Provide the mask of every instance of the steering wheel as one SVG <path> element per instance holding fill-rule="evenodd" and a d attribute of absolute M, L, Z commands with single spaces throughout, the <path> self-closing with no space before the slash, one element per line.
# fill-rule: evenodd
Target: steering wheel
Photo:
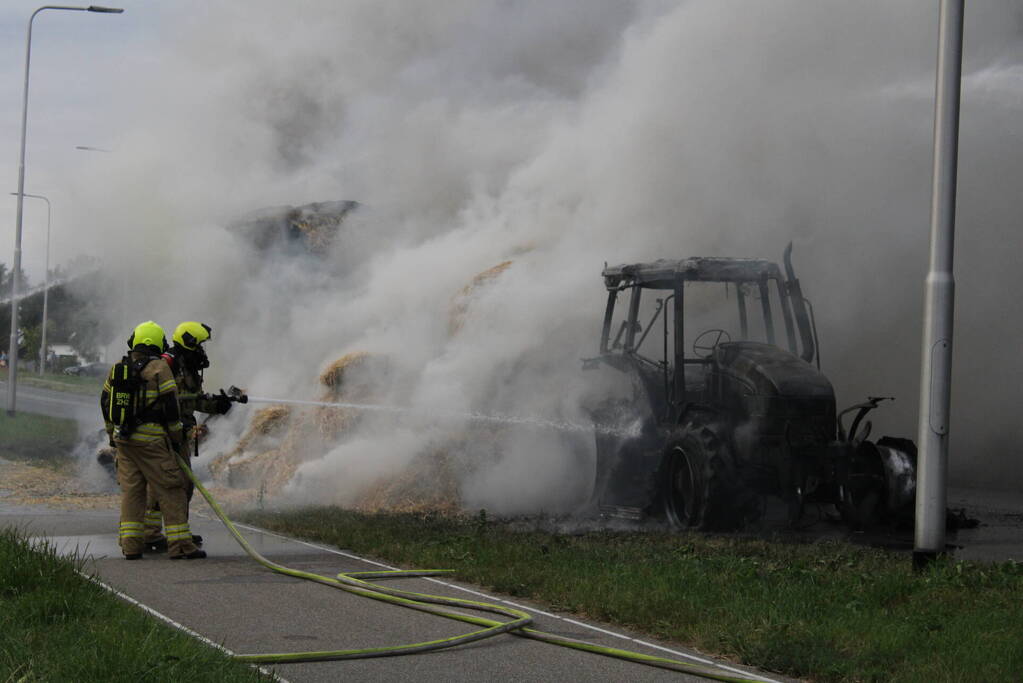
<path fill-rule="evenodd" d="M 700 359 L 708 359 L 713 353 L 715 349 L 722 341 L 731 342 L 731 336 L 726 330 L 718 328 L 711 328 L 701 333 L 694 339 L 693 346 L 693 354 Z M 709 337 L 715 335 L 711 343 L 701 342 L 705 337 Z"/>

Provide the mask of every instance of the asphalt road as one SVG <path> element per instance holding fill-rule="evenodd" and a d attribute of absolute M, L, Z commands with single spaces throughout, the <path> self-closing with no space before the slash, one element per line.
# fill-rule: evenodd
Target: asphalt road
<path fill-rule="evenodd" d="M 115 540 L 116 511 L 62 511 L 41 507 L 0 506 L 0 525 L 14 525 L 55 544 L 62 552 L 87 555 L 87 569 L 106 585 L 236 653 L 326 650 L 405 644 L 455 635 L 474 629 L 470 625 L 357 596 L 314 583 L 272 573 L 248 558 L 216 519 L 193 519 L 193 529 L 204 536 L 210 558 L 200 561 L 170 562 L 165 555 L 148 555 L 140 562 L 123 561 Z M 615 681 L 696 681 L 704 679 L 502 634 L 478 643 L 427 654 L 348 661 L 279 665 L 276 673 L 290 681 L 337 681 L 345 678 L 366 681 L 549 681 L 556 680 Z M 331 576 L 340 571 L 378 570 L 382 566 L 344 551 L 317 546 L 248 528 L 244 531 L 257 549 L 271 559 L 287 566 Z M 535 617 L 535 628 L 604 645 L 699 663 L 711 663 L 710 658 L 667 644 L 640 639 L 613 628 L 571 620 L 528 605 Z M 485 600 L 476 587 L 430 579 L 401 579 L 388 584 L 413 591 Z M 751 676 L 742 668 L 719 661 L 723 673 Z"/>
<path fill-rule="evenodd" d="M 16 394 L 16 411 L 20 411 L 76 420 L 85 425 L 95 423 L 98 430 L 102 426 L 102 421 L 98 395 L 68 393 L 38 388 L 26 385 L 19 381 Z M 5 380 L 0 385 L 0 397 L 6 410 L 8 385 Z"/>

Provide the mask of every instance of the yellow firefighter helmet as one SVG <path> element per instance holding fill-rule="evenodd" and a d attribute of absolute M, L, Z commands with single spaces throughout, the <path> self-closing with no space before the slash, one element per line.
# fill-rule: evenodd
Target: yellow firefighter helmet
<path fill-rule="evenodd" d="M 193 351 L 197 350 L 200 344 L 210 339 L 212 330 L 208 325 L 194 321 L 187 321 L 179 324 L 175 330 L 173 337 L 174 342 L 184 348 Z"/>
<path fill-rule="evenodd" d="M 129 348 L 134 349 L 140 346 L 152 346 L 163 352 L 167 348 L 164 330 L 160 325 L 153 321 L 146 321 L 137 326 L 128 340 L 128 344 Z"/>

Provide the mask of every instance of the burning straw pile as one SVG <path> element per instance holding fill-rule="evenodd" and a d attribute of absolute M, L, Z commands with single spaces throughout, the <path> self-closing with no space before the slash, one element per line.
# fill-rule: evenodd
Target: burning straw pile
<path fill-rule="evenodd" d="M 347 436 L 363 417 L 360 410 L 338 406 L 322 406 L 303 408 L 289 406 L 273 405 L 256 412 L 246 432 L 232 450 L 215 458 L 209 466 L 214 477 L 233 486 L 257 488 L 269 495 L 279 493 L 303 463 L 319 458 Z M 324 390 L 319 400 L 325 402 L 370 403 L 377 397 L 376 382 L 388 375 L 389 365 L 386 358 L 366 352 L 353 352 L 338 358 L 321 373 L 318 381 Z"/>
<path fill-rule="evenodd" d="M 365 417 L 364 411 L 340 406 L 301 407 L 273 405 L 256 412 L 246 432 L 231 451 L 216 457 L 209 467 L 216 479 L 231 486 L 257 489 L 270 496 L 280 493 L 293 478 L 302 464 L 321 458 L 351 435 Z M 435 511 L 455 513 L 460 511 L 459 473 L 465 473 L 473 467 L 458 455 L 465 453 L 470 442 L 477 445 L 495 442 L 499 433 L 492 427 L 475 426 L 448 436 L 438 442 L 427 445 L 399 472 L 381 478 L 361 492 L 351 506 L 367 512 L 388 511 Z M 323 391 L 319 401 L 335 403 L 374 404 L 381 400 L 381 389 L 392 379 L 393 367 L 385 356 L 358 350 L 340 357 L 323 370 L 318 379 Z M 476 275 L 452 300 L 449 315 L 449 331 L 453 336 L 462 328 L 475 294 L 502 274 L 513 262 L 506 261 Z"/>
<path fill-rule="evenodd" d="M 291 408 L 286 406 L 270 406 L 257 411 L 253 417 L 248 429 L 232 451 L 218 456 L 210 463 L 209 468 L 214 477 L 229 484 L 239 486 L 251 485 L 256 481 L 261 481 L 269 475 L 275 475 L 274 480 L 285 474 L 282 484 L 288 480 L 297 465 L 283 467 L 286 463 L 277 459 L 281 439 L 287 430 L 291 415 Z"/>

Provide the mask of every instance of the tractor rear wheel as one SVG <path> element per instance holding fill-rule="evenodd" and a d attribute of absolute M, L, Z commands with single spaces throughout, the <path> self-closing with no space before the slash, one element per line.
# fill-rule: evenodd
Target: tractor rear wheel
<path fill-rule="evenodd" d="M 669 441 L 662 470 L 662 491 L 663 511 L 669 523 L 678 528 L 693 528 L 703 530 L 723 530 L 736 528 L 742 519 L 736 512 L 740 507 L 734 499 L 734 469 L 731 455 L 727 446 L 706 423 L 691 420 L 678 436 Z"/>

